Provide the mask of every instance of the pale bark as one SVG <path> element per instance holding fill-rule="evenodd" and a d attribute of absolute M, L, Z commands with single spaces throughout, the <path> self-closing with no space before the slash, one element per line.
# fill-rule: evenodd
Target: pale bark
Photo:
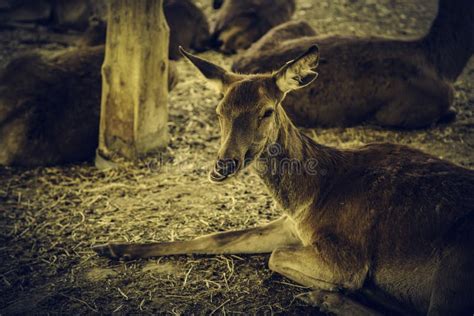
<path fill-rule="evenodd" d="M 168 117 L 167 105 L 168 91 L 168 60 L 169 30 L 163 11 L 163 0 L 109 0 L 109 11 L 105 58 L 102 70 L 102 90 L 101 113 L 99 143 L 99 154 L 104 157 L 111 158 L 118 154 L 130 159 L 134 159 L 165 147 L 168 141 L 167 121 Z"/>

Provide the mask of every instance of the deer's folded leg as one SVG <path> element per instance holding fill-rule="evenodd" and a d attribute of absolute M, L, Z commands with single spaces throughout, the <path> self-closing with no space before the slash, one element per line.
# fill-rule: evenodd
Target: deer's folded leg
<path fill-rule="evenodd" d="M 367 274 L 367 269 L 365 264 L 359 261 L 357 256 L 354 256 L 347 252 L 344 254 L 340 253 L 350 250 L 342 248 L 337 254 L 329 249 L 332 246 L 327 244 L 320 248 L 312 245 L 303 247 L 283 248 L 276 249 L 272 254 L 269 264 L 271 269 L 300 284 L 314 289 L 314 291 L 308 293 L 303 297 L 299 297 L 306 302 L 319 307 L 323 310 L 342 315 L 346 314 L 350 311 L 354 311 L 354 315 L 375 315 L 376 313 L 362 305 L 357 303 L 337 292 L 338 289 L 343 288 L 351 290 L 355 290 L 361 287 Z M 351 267 L 354 269 L 347 269 Z"/>
<path fill-rule="evenodd" d="M 165 242 L 137 244 L 129 243 L 113 243 L 95 246 L 93 248 L 98 254 L 116 259 L 121 258 L 126 259 L 185 254 L 237 254 L 268 253 L 279 247 L 284 247 L 301 245 L 300 239 L 296 236 L 292 220 L 285 216 L 279 219 L 262 226 L 241 230 L 224 232 L 207 235 L 188 241 Z"/>
<path fill-rule="evenodd" d="M 294 281 L 305 286 L 317 289 L 334 291 L 340 288 L 355 290 L 361 288 L 366 277 L 368 269 L 366 264 L 358 259 L 358 257 L 348 253 L 344 255 L 340 253 L 345 250 L 340 249 L 337 254 L 327 250 L 328 246 L 326 244 L 322 250 L 312 245 L 311 246 L 299 247 L 279 248 L 274 250 L 270 258 L 269 265 L 270 269 L 281 274 Z"/>

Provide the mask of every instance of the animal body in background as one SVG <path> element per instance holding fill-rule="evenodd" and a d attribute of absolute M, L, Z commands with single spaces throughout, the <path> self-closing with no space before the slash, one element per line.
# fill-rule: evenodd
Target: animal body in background
<path fill-rule="evenodd" d="M 216 14 L 215 21 L 211 28 L 211 36 L 210 45 L 226 53 L 234 53 L 238 50 L 247 48 L 273 27 L 291 19 L 296 7 L 295 0 L 225 0 L 223 1 L 214 1 L 214 7 L 220 8 Z"/>
<path fill-rule="evenodd" d="M 350 126 L 363 123 L 368 121 L 385 127 L 410 129 L 428 127 L 440 121 L 451 121 L 456 115 L 451 107 L 453 102 L 453 83 L 460 74 L 474 52 L 474 2 L 470 0 L 440 0 L 438 13 L 427 34 L 421 38 L 409 40 L 378 38 L 374 37 L 362 38 L 350 36 L 319 36 L 304 22 L 289 22 L 274 29 L 237 58 L 232 68 L 235 72 L 254 73 L 274 71 L 283 66 L 285 62 L 298 56 L 310 46 L 317 42 L 321 50 L 321 69 L 322 80 L 306 89 L 289 93 L 283 105 L 292 119 L 298 126 Z"/>

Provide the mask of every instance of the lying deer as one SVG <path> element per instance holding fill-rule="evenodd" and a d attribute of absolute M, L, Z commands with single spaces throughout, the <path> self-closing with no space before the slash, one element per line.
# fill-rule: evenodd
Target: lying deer
<path fill-rule="evenodd" d="M 214 3 L 214 8 L 220 8 L 216 15 L 215 23 L 211 27 L 211 45 L 226 53 L 234 53 L 238 50 L 247 48 L 273 27 L 289 20 L 295 11 L 295 0 L 227 0 L 223 1 L 217 0 Z"/>
<path fill-rule="evenodd" d="M 68 49 L 52 56 L 50 51 L 47 56 L 39 52 L 29 53 L 12 60 L 0 74 L 0 165 L 13 165 L 28 166 L 49 165 L 78 162 L 94 158 L 98 142 L 98 136 L 101 93 L 101 68 L 104 57 L 104 46 Z M 170 61 L 168 86 L 171 90 L 177 82 L 176 66 Z"/>
<path fill-rule="evenodd" d="M 27 166 L 52 165 L 85 161 L 94 158 L 98 142 L 98 136 L 101 90 L 101 67 L 104 56 L 104 46 L 96 46 L 105 40 L 106 25 L 101 19 L 91 18 L 88 30 L 78 42 L 78 48 L 58 52 L 53 56 L 36 53 L 30 53 L 16 58 L 7 65 L 6 69 L 0 71 L 0 165 L 14 165 Z M 177 60 L 176 50 L 180 44 L 197 49 L 202 48 L 209 35 L 207 21 L 201 10 L 189 0 L 166 0 L 164 4 L 164 11 L 170 26 L 170 55 Z M 168 85 L 170 90 L 177 84 L 176 64 L 170 62 Z"/>
<path fill-rule="evenodd" d="M 181 56 L 179 52 L 179 46 L 190 48 L 196 51 L 203 51 L 208 48 L 210 35 L 209 26 L 206 15 L 204 13 L 192 0 L 165 0 L 163 6 L 164 11 L 170 30 L 169 58 L 173 60 L 178 60 Z"/>
<path fill-rule="evenodd" d="M 284 105 L 289 115 L 298 126 L 350 126 L 368 121 L 385 127 L 404 128 L 420 128 L 427 127 L 439 121 L 449 121 L 455 117 L 455 113 L 450 107 L 453 102 L 453 89 L 452 84 L 460 74 L 474 51 L 474 0 L 440 0 L 438 14 L 427 35 L 415 40 L 396 40 L 381 38 L 359 38 L 343 36 L 315 36 L 314 31 L 302 26 L 304 22 L 291 22 L 275 29 L 262 38 L 236 60 L 232 69 L 237 72 L 250 73 L 258 73 L 279 69 L 288 60 L 296 57 L 316 42 L 320 45 L 322 58 L 321 69 L 324 79 L 321 83 L 312 85 L 308 89 L 288 94 Z"/>
<path fill-rule="evenodd" d="M 244 254 L 271 253 L 269 264 L 270 269 L 314 290 L 305 298 L 336 313 L 358 311 L 363 314 L 369 313 L 371 309 L 343 295 L 355 293 L 373 301 L 374 306 L 394 306 L 400 311 L 451 315 L 472 314 L 474 307 L 474 171 L 470 170 L 408 147 L 386 143 L 370 144 L 357 149 L 343 150 L 320 145 L 300 132 L 292 123 L 281 104 L 288 93 L 312 85 L 318 75 L 315 71 L 319 58 L 318 47 L 312 46 L 305 54 L 287 63 L 278 71 L 268 74 L 246 75 L 231 73 L 216 65 L 183 51 L 184 55 L 196 66 L 207 79 L 216 84 L 224 96 L 217 108 L 221 132 L 221 144 L 216 163 L 209 175 L 211 182 L 220 183 L 238 175 L 245 168 L 253 168 L 285 213 L 280 219 L 259 227 L 211 234 L 189 241 L 163 242 L 143 244 L 113 243 L 93 247 L 99 254 L 113 258 L 140 258 L 185 254 Z"/>
<path fill-rule="evenodd" d="M 170 30 L 169 57 L 172 60 L 178 60 L 181 56 L 177 47 L 182 46 L 187 49 L 192 49 L 196 51 L 203 51 L 208 48 L 210 35 L 209 26 L 206 15 L 192 0 L 165 0 L 163 4 L 163 8 Z M 91 46 L 105 43 L 106 33 L 106 22 L 102 20 L 94 17 L 90 19 L 89 27 L 79 41 L 79 46 Z"/>

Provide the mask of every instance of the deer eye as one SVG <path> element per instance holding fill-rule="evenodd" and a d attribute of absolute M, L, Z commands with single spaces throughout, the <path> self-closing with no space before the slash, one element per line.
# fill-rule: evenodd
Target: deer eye
<path fill-rule="evenodd" d="M 274 111 L 273 109 L 268 109 L 270 110 L 266 110 L 264 114 L 263 115 L 262 117 L 261 115 L 261 119 L 263 119 L 271 117 L 273 115 Z"/>

